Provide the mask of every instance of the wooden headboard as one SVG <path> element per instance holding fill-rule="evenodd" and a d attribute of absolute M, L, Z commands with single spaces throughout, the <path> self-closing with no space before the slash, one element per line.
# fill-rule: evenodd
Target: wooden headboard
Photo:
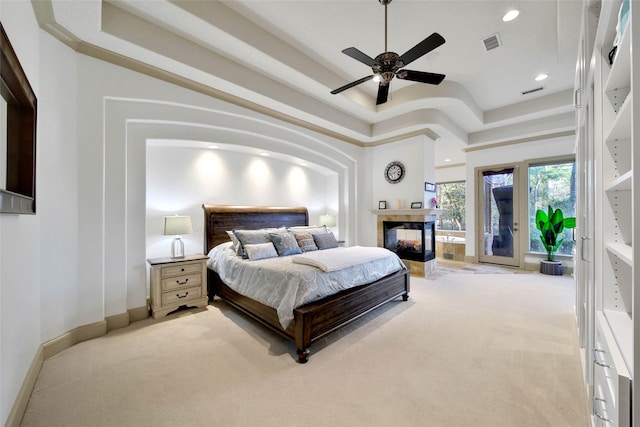
<path fill-rule="evenodd" d="M 279 227 L 304 226 L 309 225 L 308 210 L 304 207 L 272 207 L 250 206 L 224 206 L 203 204 L 204 216 L 204 229 L 205 233 L 204 244 L 204 253 L 207 254 L 214 247 L 219 244 L 230 240 L 226 232 L 234 229 L 259 229 L 269 227 Z"/>

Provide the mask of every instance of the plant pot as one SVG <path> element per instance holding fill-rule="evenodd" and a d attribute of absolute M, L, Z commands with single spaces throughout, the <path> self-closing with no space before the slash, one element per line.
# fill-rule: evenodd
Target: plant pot
<path fill-rule="evenodd" d="M 558 261 L 541 260 L 540 267 L 540 271 L 542 274 L 553 275 L 563 275 L 562 262 Z"/>

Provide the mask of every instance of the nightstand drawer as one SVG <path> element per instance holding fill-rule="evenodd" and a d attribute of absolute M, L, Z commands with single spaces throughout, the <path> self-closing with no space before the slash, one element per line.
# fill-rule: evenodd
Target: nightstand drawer
<path fill-rule="evenodd" d="M 202 265 L 199 261 L 198 263 L 181 264 L 179 265 L 163 267 L 161 270 L 161 277 L 164 278 L 182 275 L 197 274 L 201 273 Z"/>
<path fill-rule="evenodd" d="M 172 290 L 178 290 L 190 287 L 196 286 L 200 286 L 202 282 L 202 275 L 198 270 L 197 274 L 183 275 L 173 277 L 169 278 L 165 278 L 161 280 L 161 292 L 164 292 Z"/>
<path fill-rule="evenodd" d="M 186 304 L 190 301 L 195 300 L 200 298 L 202 294 L 202 290 L 201 287 L 192 287 L 164 293 L 161 295 L 162 305 L 174 304 L 178 303 L 182 304 Z"/>

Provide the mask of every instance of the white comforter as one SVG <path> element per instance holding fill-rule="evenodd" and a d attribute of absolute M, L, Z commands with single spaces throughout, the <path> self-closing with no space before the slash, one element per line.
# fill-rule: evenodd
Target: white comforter
<path fill-rule="evenodd" d="M 390 251 L 386 249 L 378 247 L 367 247 L 356 246 L 339 249 L 341 250 L 320 250 L 293 256 L 292 260 L 294 263 L 310 265 L 318 268 L 325 272 L 338 271 L 353 266 L 388 257 Z"/>
<path fill-rule="evenodd" d="M 286 329 L 293 319 L 293 309 L 305 304 L 353 287 L 372 282 L 405 268 L 401 260 L 392 252 L 382 248 L 371 248 L 356 247 L 327 249 L 319 252 L 331 253 L 337 256 L 350 254 L 349 259 L 360 248 L 365 252 L 369 249 L 376 249 L 374 259 L 344 266 L 324 273 L 319 267 L 292 262 L 295 255 L 251 261 L 236 255 L 231 248 L 231 241 L 214 247 L 209 253 L 208 267 L 216 272 L 226 284 L 237 292 L 260 302 L 277 310 L 280 323 Z"/>

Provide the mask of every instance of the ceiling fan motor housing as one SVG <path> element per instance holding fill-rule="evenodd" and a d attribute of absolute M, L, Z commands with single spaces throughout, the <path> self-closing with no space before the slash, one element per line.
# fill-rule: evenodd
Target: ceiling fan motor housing
<path fill-rule="evenodd" d="M 376 57 L 375 60 L 378 63 L 372 67 L 374 74 L 379 75 L 381 84 L 388 84 L 395 75 L 398 70 L 404 66 L 404 63 L 400 60 L 400 56 L 394 52 L 384 52 Z"/>

